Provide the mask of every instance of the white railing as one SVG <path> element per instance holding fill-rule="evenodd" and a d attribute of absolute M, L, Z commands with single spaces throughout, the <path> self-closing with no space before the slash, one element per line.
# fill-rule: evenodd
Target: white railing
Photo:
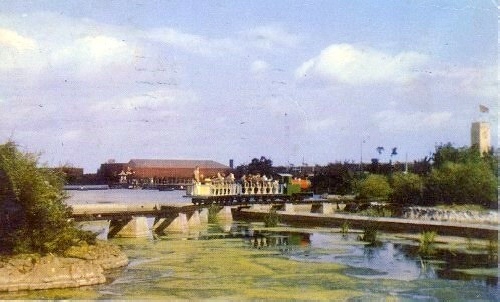
<path fill-rule="evenodd" d="M 186 191 L 186 196 L 219 196 L 242 195 L 270 195 L 283 194 L 283 186 L 279 185 L 278 181 L 262 181 L 258 182 L 245 182 L 242 184 L 238 183 L 220 182 L 204 183 L 206 184 L 197 183 L 187 186 Z"/>

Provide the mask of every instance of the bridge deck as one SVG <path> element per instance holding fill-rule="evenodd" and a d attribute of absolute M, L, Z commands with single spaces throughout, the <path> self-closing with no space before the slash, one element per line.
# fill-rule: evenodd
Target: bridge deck
<path fill-rule="evenodd" d="M 134 216 L 159 217 L 172 217 L 177 215 L 180 213 L 186 213 L 193 212 L 200 207 L 198 207 L 192 204 L 184 203 L 173 203 L 159 204 L 155 203 L 133 204 L 128 204 L 107 203 L 103 204 L 76 204 L 71 206 L 73 210 L 72 215 L 73 218 L 78 221 L 87 220 L 103 220 L 117 218 L 130 218 Z"/>

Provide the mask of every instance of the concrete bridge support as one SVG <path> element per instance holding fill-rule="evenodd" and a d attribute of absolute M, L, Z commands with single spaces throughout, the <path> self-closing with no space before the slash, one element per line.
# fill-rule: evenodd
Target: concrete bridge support
<path fill-rule="evenodd" d="M 233 221 L 232 213 L 231 208 L 230 206 L 224 206 L 217 214 L 216 216 L 218 221 L 222 221 L 227 222 Z"/>
<path fill-rule="evenodd" d="M 115 219 L 110 221 L 109 231 L 108 238 L 112 237 L 127 238 L 136 238 L 151 237 L 152 234 L 147 222 L 147 218 L 143 216 L 139 216 L 137 217 L 133 217 L 130 219 Z"/>
<path fill-rule="evenodd" d="M 313 204 L 311 208 L 311 213 L 329 214 L 333 214 L 334 213 L 334 209 L 331 203 L 322 203 L 320 204 Z"/>
<path fill-rule="evenodd" d="M 208 222 L 208 220 L 209 212 L 207 208 L 204 208 L 199 211 L 200 222 L 203 224 L 207 224 Z"/>
<path fill-rule="evenodd" d="M 284 212 L 287 213 L 295 213 L 295 208 L 293 204 L 289 203 L 284 203 L 286 204 L 280 205 L 275 209 L 278 211 Z"/>
<path fill-rule="evenodd" d="M 184 213 L 179 213 L 177 216 L 160 218 L 155 218 L 153 226 L 153 231 L 159 234 L 162 234 L 169 231 L 172 232 L 188 232 L 188 224 L 187 215 Z"/>
<path fill-rule="evenodd" d="M 201 227 L 202 223 L 200 213 L 199 211 L 194 211 L 190 218 L 188 220 L 188 227 L 191 228 L 197 228 Z"/>

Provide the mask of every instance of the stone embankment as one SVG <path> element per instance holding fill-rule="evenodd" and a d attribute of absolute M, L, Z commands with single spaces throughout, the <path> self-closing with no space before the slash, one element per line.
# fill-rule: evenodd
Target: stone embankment
<path fill-rule="evenodd" d="M 488 224 L 499 225 L 498 214 L 496 211 L 486 211 L 482 212 L 474 211 L 463 211 L 424 207 L 410 207 L 404 209 L 402 217 L 404 218 L 428 221 L 444 221 L 477 224 Z"/>
<path fill-rule="evenodd" d="M 18 255 L 0 260 L 0 291 L 36 290 L 41 289 L 62 288 L 77 287 L 104 283 L 106 280 L 104 273 L 106 269 L 121 267 L 127 265 L 128 257 L 115 246 L 105 243 L 99 243 L 95 245 L 87 245 L 70 248 L 63 257 L 48 255 L 43 256 L 31 254 L 26 254 Z"/>

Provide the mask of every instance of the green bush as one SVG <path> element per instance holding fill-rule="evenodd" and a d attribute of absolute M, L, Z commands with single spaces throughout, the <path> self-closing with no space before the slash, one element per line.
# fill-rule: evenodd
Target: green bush
<path fill-rule="evenodd" d="M 466 163 L 459 163 L 447 162 L 440 167 L 433 169 L 426 181 L 424 192 L 424 200 L 429 204 L 477 204 L 489 207 L 495 207 L 497 199 L 497 181 L 494 174 L 485 162 L 480 162 L 474 163 L 470 162 Z"/>
<path fill-rule="evenodd" d="M 372 174 L 367 177 L 367 178 L 363 180 L 358 184 L 359 198 L 364 199 L 370 199 L 374 198 L 377 199 L 386 200 L 392 192 L 392 190 L 386 177 L 382 175 Z"/>
<path fill-rule="evenodd" d="M 404 205 L 420 204 L 421 203 L 424 184 L 422 179 L 419 175 L 412 173 L 408 173 L 398 172 L 393 174 L 392 179 L 392 190 L 391 200 L 396 203 Z"/>
<path fill-rule="evenodd" d="M 63 179 L 62 175 L 50 169 L 38 167 L 38 155 L 20 152 L 12 141 L 0 146 L 0 198 L 0 248 L 3 253 L 61 253 L 71 246 L 84 241 L 91 243 L 96 239 L 94 235 L 76 228 L 70 220 L 71 209 L 64 202 L 66 196 L 63 190 Z"/>

